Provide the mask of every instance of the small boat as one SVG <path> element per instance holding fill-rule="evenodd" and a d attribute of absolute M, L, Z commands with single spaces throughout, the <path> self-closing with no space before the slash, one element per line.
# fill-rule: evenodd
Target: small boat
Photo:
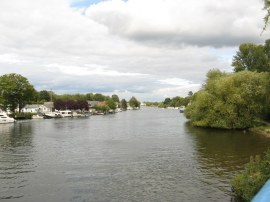
<path fill-rule="evenodd" d="M 14 118 L 10 118 L 6 113 L 2 112 L 0 114 L 0 124 L 3 123 L 14 123 L 15 121 L 15 119 Z"/>
<path fill-rule="evenodd" d="M 61 117 L 60 113 L 56 112 L 49 112 L 47 113 L 46 113 L 42 116 L 46 119 L 57 118 L 61 118 Z"/>
<path fill-rule="evenodd" d="M 37 115 L 32 115 L 32 119 L 43 119 L 44 118 L 43 114 L 39 113 L 35 114 Z"/>
<path fill-rule="evenodd" d="M 96 112 L 95 115 L 105 115 L 105 113 L 101 112 Z"/>
<path fill-rule="evenodd" d="M 182 113 L 184 113 L 185 107 L 183 106 L 179 108 L 179 112 Z"/>

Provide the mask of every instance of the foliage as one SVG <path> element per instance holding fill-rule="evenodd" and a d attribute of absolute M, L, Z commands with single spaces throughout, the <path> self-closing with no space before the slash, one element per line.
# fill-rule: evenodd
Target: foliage
<path fill-rule="evenodd" d="M 111 109 L 114 110 L 118 107 L 117 106 L 114 100 L 112 99 L 110 99 L 106 101 L 106 105 Z"/>
<path fill-rule="evenodd" d="M 15 112 L 11 114 L 11 118 L 12 117 L 16 119 L 32 119 L 32 116 L 36 113 L 24 112 Z"/>
<path fill-rule="evenodd" d="M 171 100 L 170 98 L 165 98 L 165 100 L 163 102 L 164 105 L 167 106 L 170 104 Z"/>
<path fill-rule="evenodd" d="M 114 94 L 111 96 L 111 99 L 115 102 L 119 103 L 120 101 L 118 95 Z"/>
<path fill-rule="evenodd" d="M 86 99 L 86 100 L 93 101 L 94 101 L 94 94 L 92 93 L 88 93 L 85 95 Z"/>
<path fill-rule="evenodd" d="M 198 92 L 193 96 L 191 104 L 187 106 L 185 113 L 186 117 L 190 119 L 191 123 L 196 126 L 230 129 L 248 128 L 252 126 L 254 120 L 258 119 L 265 105 L 266 95 L 269 94 L 267 86 L 269 75 L 268 73 L 260 73 L 247 71 L 243 71 L 236 73 L 223 73 L 218 70 L 212 70 L 207 74 L 208 78 L 204 88 Z"/>
<path fill-rule="evenodd" d="M 82 94 L 64 94 L 62 95 L 57 95 L 53 96 L 55 97 L 55 100 L 65 100 L 63 101 L 72 100 L 86 100 L 86 95 Z"/>
<path fill-rule="evenodd" d="M 265 31 L 268 24 L 269 24 L 270 10 L 270 0 L 264 0 L 264 11 L 265 9 L 267 13 L 265 17 L 264 18 L 265 25 L 264 26 L 263 31 Z"/>
<path fill-rule="evenodd" d="M 93 100 L 96 101 L 105 101 L 105 96 L 101 94 L 97 93 L 95 95 L 94 93 Z"/>
<path fill-rule="evenodd" d="M 140 106 L 140 102 L 133 96 L 129 101 L 129 103 L 130 107 L 135 108 L 139 108 Z"/>
<path fill-rule="evenodd" d="M 51 96 L 50 92 L 46 90 L 43 90 L 38 93 L 38 98 L 40 101 L 47 102 L 51 100 Z"/>
<path fill-rule="evenodd" d="M 269 61 L 270 62 L 267 52 L 269 43 L 268 44 L 266 40 L 266 45 L 258 45 L 250 43 L 240 45 L 239 49 L 233 59 L 232 65 L 234 68 L 235 72 L 241 71 L 245 70 L 262 72 L 266 71 L 270 71 Z"/>
<path fill-rule="evenodd" d="M 241 173 L 237 175 L 232 179 L 232 183 L 233 191 L 239 196 L 247 201 L 251 201 L 251 200 L 261 188 L 270 177 L 270 148 L 266 153 L 265 157 L 261 160 L 259 156 L 254 157 L 256 158 L 251 157 L 249 163 L 245 166 L 245 170 Z"/>
<path fill-rule="evenodd" d="M 58 110 L 67 110 L 65 109 L 74 110 L 89 110 L 89 107 L 87 101 L 83 100 L 55 100 L 54 103 L 54 108 Z"/>
<path fill-rule="evenodd" d="M 122 99 L 121 102 L 121 107 L 123 110 L 127 110 L 127 101 L 124 99 Z"/>
<path fill-rule="evenodd" d="M 95 106 L 94 109 L 99 112 L 107 113 L 110 109 L 107 105 L 103 105 L 105 106 Z"/>
<path fill-rule="evenodd" d="M 145 102 L 146 106 L 151 107 L 158 107 L 160 104 L 160 102 Z"/>
<path fill-rule="evenodd" d="M 0 102 L 5 110 L 9 108 L 13 113 L 18 106 L 19 110 L 20 111 L 27 104 L 32 103 L 36 95 L 36 92 L 34 88 L 29 82 L 26 78 L 18 74 L 13 73 L 11 74 L 6 74 L 0 77 Z"/>
<path fill-rule="evenodd" d="M 193 95 L 193 92 L 191 91 L 189 91 L 187 97 L 182 97 L 178 96 L 171 98 L 164 98 L 166 99 L 162 102 L 158 104 L 158 107 L 163 108 L 172 107 L 177 108 L 175 107 L 187 106 L 191 99 Z"/>

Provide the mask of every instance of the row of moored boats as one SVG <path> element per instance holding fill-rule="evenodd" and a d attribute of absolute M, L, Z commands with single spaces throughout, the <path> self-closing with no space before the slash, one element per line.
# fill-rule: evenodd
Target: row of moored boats
<path fill-rule="evenodd" d="M 38 118 L 45 119 L 57 118 L 72 117 L 84 117 L 88 116 L 88 114 L 84 114 L 75 112 L 68 110 L 63 110 L 61 111 L 49 112 L 41 114 L 33 115 L 33 117 L 31 118 L 38 119 Z M 14 123 L 16 121 L 15 119 L 8 116 L 7 113 L 3 112 L 0 112 L 0 124 L 3 123 Z"/>

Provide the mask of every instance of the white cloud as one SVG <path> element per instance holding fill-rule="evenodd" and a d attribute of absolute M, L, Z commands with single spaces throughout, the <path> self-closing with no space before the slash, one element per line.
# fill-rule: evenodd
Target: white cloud
<path fill-rule="evenodd" d="M 49 65 L 45 65 L 45 67 L 49 67 L 51 72 L 55 72 L 60 71 L 61 74 L 64 74 L 76 76 L 94 76 L 94 75 L 114 77 L 129 76 L 129 77 L 140 76 L 140 77 L 147 76 L 147 74 L 134 73 L 128 72 L 121 72 L 113 70 L 110 70 L 106 67 L 99 65 L 94 64 L 88 65 L 90 64 L 85 65 L 82 67 L 77 66 L 73 66 L 54 64 L 47 64 Z"/>
<path fill-rule="evenodd" d="M 27 77 L 32 84 L 39 90 L 46 89 L 52 89 L 58 93 L 75 93 L 100 92 L 108 94 L 118 92 L 120 96 L 127 98 L 134 95 L 141 100 L 159 100 L 165 97 L 179 96 L 186 96 L 189 90 L 195 91 L 205 79 L 205 75 L 209 69 L 218 68 L 230 71 L 231 59 L 241 42 L 262 42 L 269 36 L 269 32 L 265 32 L 261 38 L 260 34 L 263 24 L 262 1 L 254 0 L 229 0 L 225 1 L 207 0 L 202 1 L 198 0 L 130 0 L 126 1 L 116 0 L 110 0 L 95 4 L 83 9 L 72 8 L 71 5 L 78 0 L 0 0 L 0 74 L 15 72 Z"/>
<path fill-rule="evenodd" d="M 258 36 L 262 30 L 264 13 L 261 11 L 263 6 L 262 1 L 254 0 L 242 0 L 238 1 L 232 0 L 223 1 L 209 0 L 199 1 L 201 0 L 130 0 L 126 2 L 119 0 L 110 0 L 96 5 L 90 6 L 86 11 L 86 15 L 91 19 L 108 27 L 109 31 L 113 34 L 122 36 L 142 42 L 148 42 L 155 45 L 160 44 L 164 45 L 179 46 L 186 44 L 202 46 L 213 46 L 218 47 L 238 45 L 240 43 L 247 41 L 252 41 L 257 42 L 261 41 Z"/>

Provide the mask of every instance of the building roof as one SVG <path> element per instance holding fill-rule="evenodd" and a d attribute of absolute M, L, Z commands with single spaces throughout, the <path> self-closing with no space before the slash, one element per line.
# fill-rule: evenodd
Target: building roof
<path fill-rule="evenodd" d="M 54 103 L 52 102 L 44 102 L 44 106 L 48 108 L 52 108 L 50 109 L 54 108 Z"/>
<path fill-rule="evenodd" d="M 28 109 L 34 109 L 42 107 L 44 105 L 36 104 L 28 104 L 23 108 Z"/>
<path fill-rule="evenodd" d="M 99 102 L 100 101 L 87 101 L 89 106 L 93 107 L 97 105 Z"/>

